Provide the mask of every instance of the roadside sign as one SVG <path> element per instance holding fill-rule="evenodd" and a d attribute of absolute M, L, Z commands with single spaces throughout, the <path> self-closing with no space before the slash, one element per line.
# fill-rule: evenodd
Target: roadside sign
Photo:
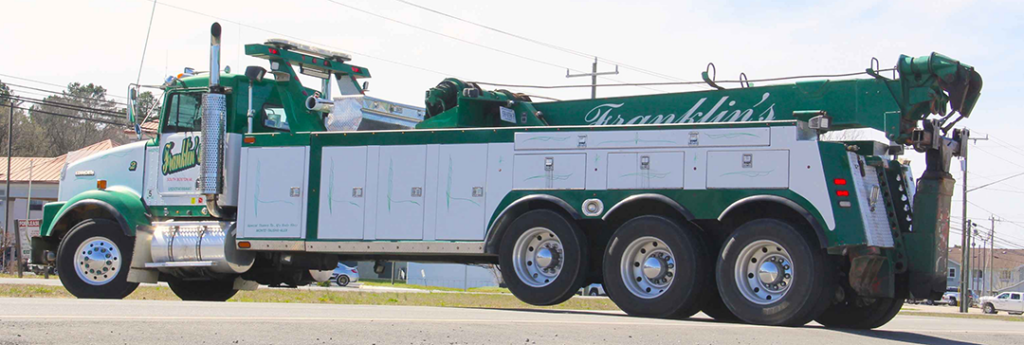
<path fill-rule="evenodd" d="M 20 241 L 22 253 L 22 260 L 28 260 L 31 256 L 31 238 L 38 235 L 41 224 L 41 219 L 27 219 L 29 220 L 19 219 L 18 224 L 21 237 Z"/>

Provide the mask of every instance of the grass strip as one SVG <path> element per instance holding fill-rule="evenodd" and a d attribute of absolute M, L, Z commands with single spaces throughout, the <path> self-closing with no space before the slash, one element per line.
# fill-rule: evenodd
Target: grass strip
<path fill-rule="evenodd" d="M 229 300 L 229 302 L 354 304 L 365 305 L 433 306 L 442 307 L 464 307 L 514 309 L 598 310 L 619 310 L 609 299 L 587 298 L 573 298 L 556 306 L 539 307 L 526 304 L 509 294 L 463 294 L 441 293 L 404 293 L 360 292 L 313 290 L 262 288 L 255 291 L 241 291 Z M 75 298 L 61 286 L 31 285 L 0 285 L 0 297 L 16 297 Z M 125 299 L 134 300 L 179 300 L 169 288 L 161 286 L 141 286 Z"/>

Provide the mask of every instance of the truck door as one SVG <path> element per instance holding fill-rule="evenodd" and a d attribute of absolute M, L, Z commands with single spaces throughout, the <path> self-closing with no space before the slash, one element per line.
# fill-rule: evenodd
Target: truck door
<path fill-rule="evenodd" d="M 994 302 L 994 307 L 998 310 L 1007 310 L 1010 293 L 1006 292 L 1008 293 L 1003 293 L 997 296 L 996 300 Z"/>
<path fill-rule="evenodd" d="M 1024 311 L 1022 308 L 1024 305 L 1022 305 L 1021 293 L 1011 293 L 1007 308 L 1009 310 L 1015 312 L 1019 312 Z"/>
<path fill-rule="evenodd" d="M 160 127 L 160 132 L 157 146 L 147 148 L 146 163 L 146 184 L 144 198 L 149 205 L 160 206 L 202 206 L 204 202 L 198 191 L 200 171 L 199 163 L 201 144 L 200 140 L 201 118 L 201 92 L 196 91 L 172 92 L 166 96 Z M 184 215 L 197 212 L 187 208 L 169 211 L 169 216 Z"/>

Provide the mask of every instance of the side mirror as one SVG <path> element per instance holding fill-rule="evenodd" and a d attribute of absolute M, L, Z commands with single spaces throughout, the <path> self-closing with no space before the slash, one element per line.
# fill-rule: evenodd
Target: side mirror
<path fill-rule="evenodd" d="M 364 92 L 369 91 L 369 83 L 368 81 L 364 81 L 362 85 L 362 91 Z"/>
<path fill-rule="evenodd" d="M 245 75 L 251 83 L 261 82 L 266 74 L 266 70 L 264 68 L 257 66 L 248 66 L 245 71 Z"/>

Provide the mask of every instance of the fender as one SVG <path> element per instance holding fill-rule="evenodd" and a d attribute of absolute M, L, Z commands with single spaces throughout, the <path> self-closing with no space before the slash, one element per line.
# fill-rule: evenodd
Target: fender
<path fill-rule="evenodd" d="M 485 241 L 485 253 L 497 253 L 497 243 L 504 230 L 515 218 L 529 210 L 525 208 L 527 203 L 540 201 L 554 204 L 564 211 L 574 219 L 581 219 L 580 214 L 567 202 L 555 196 L 544 194 L 536 194 L 525 196 L 516 200 L 503 209 L 488 229 Z"/>
<path fill-rule="evenodd" d="M 92 190 L 81 193 L 64 202 L 63 206 L 56 212 L 52 220 L 44 219 L 45 226 L 41 232 L 40 237 L 49 237 L 55 235 L 61 235 L 76 224 L 68 224 L 82 218 L 78 211 L 93 208 L 100 209 L 118 222 L 126 236 L 134 236 L 136 227 L 142 225 L 151 225 L 150 219 L 147 213 L 147 209 L 140 196 L 134 191 L 127 188 L 115 186 L 104 190 Z"/>
<path fill-rule="evenodd" d="M 772 202 L 790 208 L 802 216 L 811 226 L 817 236 L 818 241 L 821 248 L 828 248 L 827 238 L 824 229 L 821 224 L 813 214 L 806 209 L 790 199 L 775 195 L 756 195 L 744 198 L 737 201 L 732 204 L 723 211 L 718 218 L 719 222 L 723 220 L 733 211 L 745 205 L 756 202 Z"/>
<path fill-rule="evenodd" d="M 602 220 L 608 220 L 608 218 L 618 210 L 632 203 L 648 200 L 656 201 L 667 205 L 677 212 L 687 220 L 692 222 L 695 218 L 693 214 L 687 209 L 674 200 L 664 195 L 652 193 L 646 193 L 629 196 L 617 203 L 613 206 L 602 216 Z"/>

